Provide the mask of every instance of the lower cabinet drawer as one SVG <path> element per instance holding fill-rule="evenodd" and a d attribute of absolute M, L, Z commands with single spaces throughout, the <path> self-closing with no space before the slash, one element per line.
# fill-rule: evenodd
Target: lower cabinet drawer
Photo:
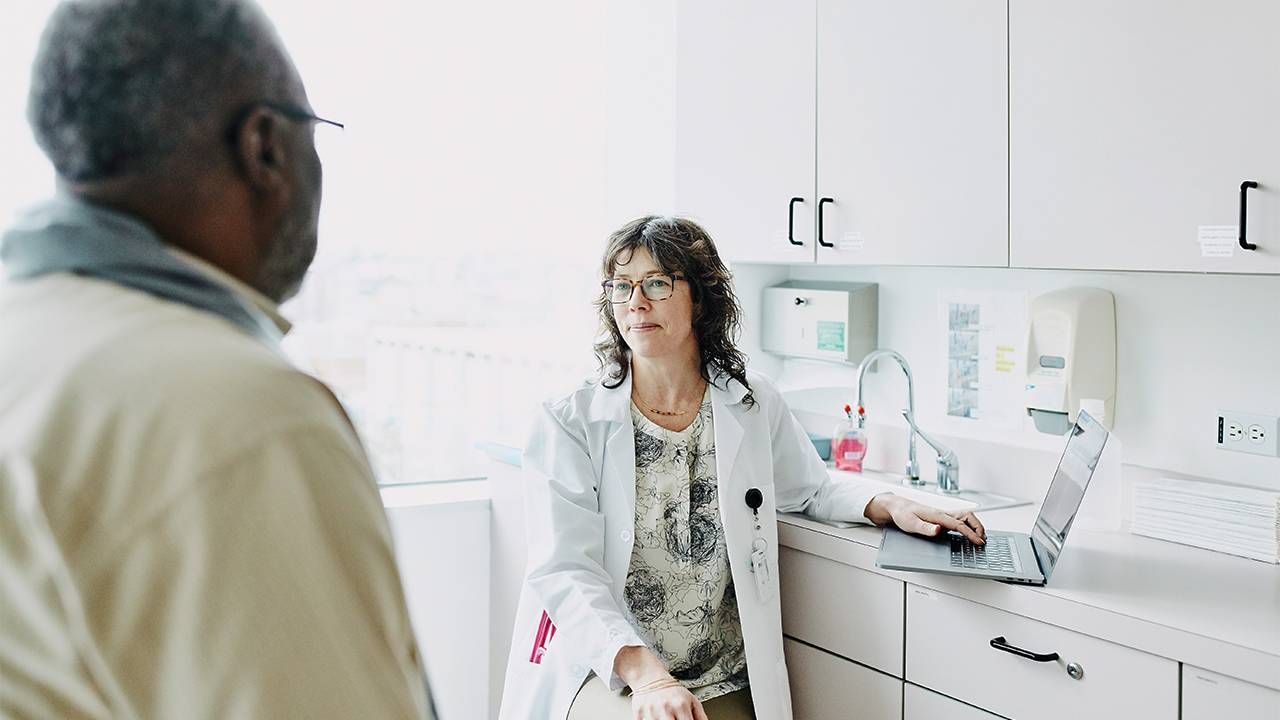
<path fill-rule="evenodd" d="M 1253 718 L 1271 720 L 1280 719 L 1280 691 L 1267 688 L 1234 678 L 1184 664 L 1182 671 L 1182 720 L 1217 720 L 1221 718 Z"/>
<path fill-rule="evenodd" d="M 906 680 L 1014 720 L 1075 720 L 1082 717 L 1177 720 L 1179 710 L 1179 668 L 1176 662 L 914 585 L 907 585 Z M 992 647 L 994 638 L 1002 638 L 1010 649 L 1042 656 L 1045 662 Z"/>
<path fill-rule="evenodd" d="M 903 658 L 903 582 L 790 548 L 782 546 L 779 550 L 779 570 L 783 630 L 785 634 L 894 676 L 901 678 Z"/>
<path fill-rule="evenodd" d="M 784 637 L 784 649 L 791 690 L 794 720 L 897 720 L 902 717 L 902 681 L 794 640 Z"/>
<path fill-rule="evenodd" d="M 1000 717 L 923 688 L 907 683 L 904 692 L 904 720 L 1002 720 Z"/>

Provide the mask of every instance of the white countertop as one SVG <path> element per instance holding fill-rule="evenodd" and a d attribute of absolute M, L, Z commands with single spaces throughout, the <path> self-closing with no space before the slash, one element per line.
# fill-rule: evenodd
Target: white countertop
<path fill-rule="evenodd" d="M 779 516 L 779 541 L 783 545 L 928 588 L 1280 690 L 1280 566 L 1118 532 L 1101 532 L 1078 529 L 1071 532 L 1061 559 L 1046 587 L 1017 586 L 986 580 L 883 570 L 874 566 L 883 531 L 870 525 L 838 529 L 800 515 Z M 1029 532 L 1038 511 L 1035 505 L 978 514 L 988 529 Z"/>

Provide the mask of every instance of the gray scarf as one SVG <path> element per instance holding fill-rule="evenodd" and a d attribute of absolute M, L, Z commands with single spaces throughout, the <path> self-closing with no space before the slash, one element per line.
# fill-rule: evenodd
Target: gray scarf
<path fill-rule="evenodd" d="M 36 278 L 47 274 L 67 272 L 99 279 L 221 316 L 274 349 L 278 348 L 281 337 L 279 329 L 257 308 L 240 298 L 231 290 L 169 252 L 158 236 L 142 222 L 129 216 L 61 194 L 51 200 L 26 211 L 0 240 L 0 258 L 9 279 L 17 281 Z"/>

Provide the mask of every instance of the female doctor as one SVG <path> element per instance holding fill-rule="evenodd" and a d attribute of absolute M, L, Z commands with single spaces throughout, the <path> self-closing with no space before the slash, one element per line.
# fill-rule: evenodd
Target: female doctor
<path fill-rule="evenodd" d="M 870 484 L 832 481 L 803 430 L 767 379 L 746 369 L 744 355 L 734 345 L 741 315 L 727 271 L 707 233 L 686 219 L 647 217 L 629 223 L 611 236 L 603 263 L 603 292 L 597 303 L 604 331 L 596 348 L 602 375 L 558 401 L 545 404 L 525 454 L 529 561 L 513 634 L 500 717 L 608 720 L 791 719 L 788 677 L 784 660 L 778 587 L 776 512 L 801 511 L 815 518 L 889 524 L 927 536 L 953 529 L 982 543 L 984 528 L 971 513 L 952 515 L 884 492 Z"/>

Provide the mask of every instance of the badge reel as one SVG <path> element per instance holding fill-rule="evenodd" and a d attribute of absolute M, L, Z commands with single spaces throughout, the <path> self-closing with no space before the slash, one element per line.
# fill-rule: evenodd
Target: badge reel
<path fill-rule="evenodd" d="M 752 488 L 746 492 L 745 500 L 747 505 L 753 512 L 753 533 L 752 550 L 750 556 L 751 567 L 754 577 L 758 595 L 761 602 L 767 601 L 772 598 L 773 587 L 771 575 L 767 557 L 767 542 L 763 535 L 759 514 L 759 509 L 763 503 L 763 496 L 760 490 L 756 488 Z"/>

